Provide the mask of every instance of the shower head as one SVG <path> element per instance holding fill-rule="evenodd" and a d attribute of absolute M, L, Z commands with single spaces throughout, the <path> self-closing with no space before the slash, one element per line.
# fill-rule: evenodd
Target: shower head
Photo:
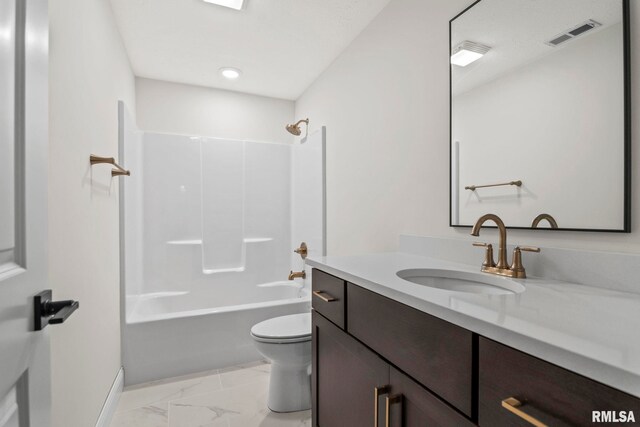
<path fill-rule="evenodd" d="M 297 123 L 293 124 L 286 125 L 286 130 L 290 133 L 295 136 L 300 136 L 301 134 L 300 124 L 304 122 L 307 126 L 307 131 L 308 129 L 309 121 L 308 117 L 307 119 L 299 120 Z"/>

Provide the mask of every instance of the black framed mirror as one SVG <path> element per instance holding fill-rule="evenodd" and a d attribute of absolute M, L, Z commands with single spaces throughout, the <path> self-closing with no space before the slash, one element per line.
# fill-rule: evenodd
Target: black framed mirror
<path fill-rule="evenodd" d="M 630 232 L 631 190 L 631 140 L 629 0 L 478 0 L 450 21 L 450 227 L 469 227 L 483 214 L 494 213 L 500 216 L 509 228 L 584 231 Z"/>

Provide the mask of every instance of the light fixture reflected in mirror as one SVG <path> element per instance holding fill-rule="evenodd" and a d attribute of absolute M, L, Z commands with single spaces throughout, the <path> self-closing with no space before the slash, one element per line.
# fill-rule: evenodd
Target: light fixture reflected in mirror
<path fill-rule="evenodd" d="M 464 41 L 457 46 L 453 51 L 451 57 L 451 64 L 464 67 L 481 58 L 491 49 L 490 47 L 477 43 L 469 41 Z"/>

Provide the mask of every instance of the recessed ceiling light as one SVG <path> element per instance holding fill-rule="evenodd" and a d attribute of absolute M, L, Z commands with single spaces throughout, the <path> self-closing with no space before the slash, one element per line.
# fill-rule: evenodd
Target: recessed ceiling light
<path fill-rule="evenodd" d="M 464 41 L 455 48 L 451 57 L 451 64 L 464 67 L 484 56 L 491 48 L 487 46 L 469 41 Z"/>
<path fill-rule="evenodd" d="M 204 0 L 205 2 L 222 6 L 230 8 L 237 10 L 241 10 L 243 8 L 244 0 Z"/>
<path fill-rule="evenodd" d="M 220 74 L 225 78 L 229 80 L 236 80 L 240 77 L 241 73 L 242 72 L 238 69 L 229 67 L 224 67 L 219 70 Z"/>

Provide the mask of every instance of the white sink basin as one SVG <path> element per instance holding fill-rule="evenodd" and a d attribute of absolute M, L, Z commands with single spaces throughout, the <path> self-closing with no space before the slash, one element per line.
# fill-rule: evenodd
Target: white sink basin
<path fill-rule="evenodd" d="M 416 284 L 441 289 L 452 291 L 470 293 L 495 295 L 508 294 L 515 294 L 523 292 L 525 288 L 523 285 L 511 279 L 479 272 L 477 273 L 449 270 L 433 269 L 406 269 L 396 272 L 398 277 Z"/>

